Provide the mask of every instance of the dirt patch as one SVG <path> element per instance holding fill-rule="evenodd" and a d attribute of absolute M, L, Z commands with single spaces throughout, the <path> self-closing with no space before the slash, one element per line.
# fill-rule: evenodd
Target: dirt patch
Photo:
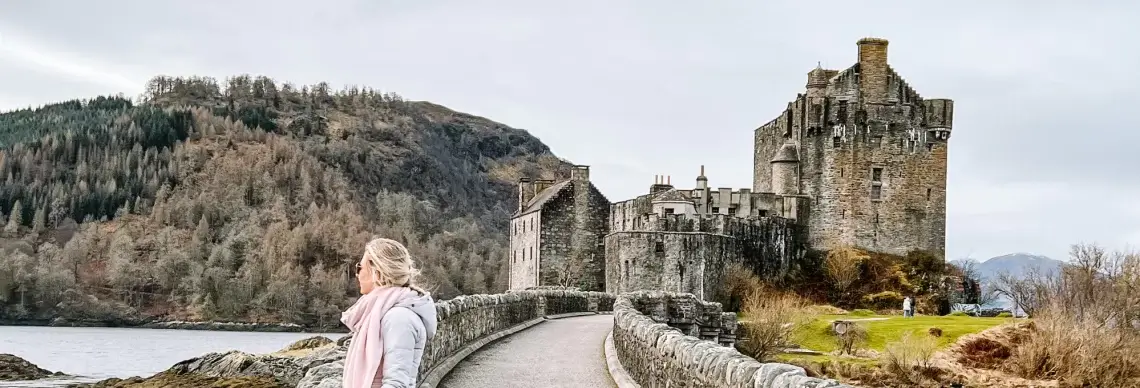
<path fill-rule="evenodd" d="M 1004 371 L 1004 365 L 1015 347 L 1032 330 L 1033 322 L 1018 322 L 994 327 L 981 332 L 963 336 L 948 348 L 935 354 L 932 359 L 932 363 L 959 381 L 963 381 L 969 386 L 1009 388 L 1016 387 L 1059 387 L 1059 382 L 1050 380 L 1032 380 L 1016 377 Z"/>

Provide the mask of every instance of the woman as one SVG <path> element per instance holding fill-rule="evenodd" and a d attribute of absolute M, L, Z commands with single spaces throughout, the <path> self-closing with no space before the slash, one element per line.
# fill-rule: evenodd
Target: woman
<path fill-rule="evenodd" d="M 362 296 L 355 304 L 342 314 L 342 321 L 354 333 L 345 360 L 343 388 L 400 388 L 415 387 L 421 358 L 426 344 L 436 333 L 437 317 L 433 299 L 427 292 L 412 283 L 418 272 L 407 249 L 400 243 L 390 239 L 378 238 L 367 243 L 364 255 L 356 266 L 356 275 Z"/>

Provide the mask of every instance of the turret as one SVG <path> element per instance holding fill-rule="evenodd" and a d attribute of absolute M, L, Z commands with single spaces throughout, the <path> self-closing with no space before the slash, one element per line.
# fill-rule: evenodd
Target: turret
<path fill-rule="evenodd" d="M 824 97 L 829 78 L 828 71 L 824 69 L 817 63 L 817 67 L 808 73 L 808 80 L 806 86 L 808 98 L 817 98 Z"/>
<path fill-rule="evenodd" d="M 799 184 L 798 169 L 799 165 L 798 150 L 797 145 L 790 143 L 786 143 L 776 153 L 774 157 L 770 162 L 771 166 L 771 170 L 772 189 L 775 194 L 782 195 L 795 195 L 799 194 Z"/>
<path fill-rule="evenodd" d="M 862 100 L 867 103 L 883 103 L 887 101 L 889 71 L 887 58 L 887 51 L 888 41 L 880 38 L 863 38 L 858 41 L 859 73 L 859 87 Z"/>
<path fill-rule="evenodd" d="M 953 124 L 953 100 L 947 99 L 927 99 L 923 101 L 923 124 L 926 128 L 928 132 L 928 138 L 943 141 L 948 140 Z"/>
<path fill-rule="evenodd" d="M 700 175 L 696 179 L 696 189 L 704 189 L 708 187 L 708 180 L 705 174 L 704 167 L 702 164 L 700 167 Z"/>

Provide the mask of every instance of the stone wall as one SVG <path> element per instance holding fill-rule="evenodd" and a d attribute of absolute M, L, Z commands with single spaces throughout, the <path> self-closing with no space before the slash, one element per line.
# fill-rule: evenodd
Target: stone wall
<path fill-rule="evenodd" d="M 420 366 L 419 388 L 433 387 L 462 359 L 486 343 L 542 321 L 545 316 L 573 313 L 613 311 L 615 296 L 603 293 L 541 287 L 536 289 L 509 292 L 504 294 L 462 296 L 436 303 L 439 323 L 436 335 L 427 345 Z M 305 388 L 328 387 L 339 387 L 343 365 L 343 348 L 339 354 L 340 358 L 309 369 L 298 385 Z"/>
<path fill-rule="evenodd" d="M 541 251 L 539 249 L 539 225 L 541 221 L 541 212 L 533 212 L 510 219 L 510 258 L 509 289 L 516 290 L 538 285 L 538 269 Z"/>
<path fill-rule="evenodd" d="M 797 268 L 806 253 L 802 226 L 789 219 L 769 217 L 747 219 L 724 215 L 670 215 L 660 216 L 653 214 L 640 217 L 644 230 L 613 232 L 605 238 L 606 272 L 606 292 L 618 293 L 640 290 L 660 290 L 692 293 L 706 300 L 714 298 L 723 282 L 725 271 L 730 263 L 740 263 L 762 277 L 771 280 L 780 280 Z"/>
<path fill-rule="evenodd" d="M 460 296 L 437 304 L 439 324 L 437 334 L 427 346 L 421 364 L 421 377 L 444 363 L 446 359 L 453 356 L 465 347 L 477 340 L 545 316 L 579 312 L 590 312 L 607 311 L 604 307 L 612 307 L 614 296 L 604 293 L 567 290 L 525 290 L 501 294 Z"/>
<path fill-rule="evenodd" d="M 589 182 L 584 180 L 573 180 L 566 187 L 564 192 L 552 198 L 542 206 L 539 239 L 540 244 L 539 265 L 539 285 L 567 285 L 579 287 L 584 290 L 601 291 L 605 286 L 603 238 L 608 230 L 610 202 Z"/>
<path fill-rule="evenodd" d="M 644 387 L 739 388 L 772 387 L 812 387 L 816 388 L 849 387 L 835 381 L 808 377 L 802 368 L 785 364 L 760 362 L 736 351 L 731 345 L 735 340 L 736 323 L 734 314 L 720 312 L 720 304 L 701 302 L 694 295 L 649 291 L 620 294 L 615 303 L 613 341 L 618 359 L 633 380 Z"/>

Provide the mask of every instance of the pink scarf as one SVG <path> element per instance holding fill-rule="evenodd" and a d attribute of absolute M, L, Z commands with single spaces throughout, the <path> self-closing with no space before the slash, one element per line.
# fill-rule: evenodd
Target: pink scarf
<path fill-rule="evenodd" d="M 383 316 L 407 293 L 412 291 L 405 287 L 382 287 L 360 297 L 357 302 L 342 314 L 341 321 L 354 333 L 346 356 L 344 367 L 343 388 L 370 388 L 374 381 L 382 377 L 381 368 L 384 354 L 383 340 L 380 336 L 380 323 Z"/>

